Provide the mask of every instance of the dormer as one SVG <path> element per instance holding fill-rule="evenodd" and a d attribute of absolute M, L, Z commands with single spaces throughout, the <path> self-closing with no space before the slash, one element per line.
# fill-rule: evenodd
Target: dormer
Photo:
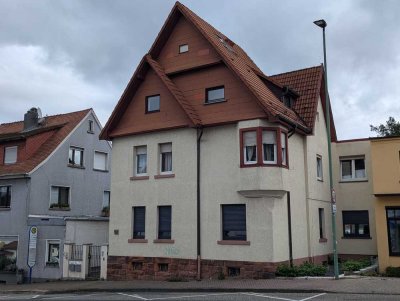
<path fill-rule="evenodd" d="M 294 107 L 296 100 L 299 96 L 297 93 L 288 87 L 286 86 L 284 86 L 282 90 L 282 94 L 281 99 L 282 103 L 287 107 L 291 109 L 294 108 Z"/>

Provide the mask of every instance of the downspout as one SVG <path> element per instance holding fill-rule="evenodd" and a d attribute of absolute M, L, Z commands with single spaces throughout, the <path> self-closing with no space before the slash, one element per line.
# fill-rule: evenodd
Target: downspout
<path fill-rule="evenodd" d="M 201 279 L 201 230 L 200 226 L 201 228 L 200 216 L 201 218 L 200 209 L 201 209 L 200 204 L 201 197 L 200 192 L 200 162 L 201 164 L 200 157 L 200 153 L 201 147 L 200 149 L 201 140 L 203 133 L 203 128 L 201 128 L 203 127 L 197 128 L 197 280 L 200 281 Z"/>
<path fill-rule="evenodd" d="M 291 206 L 290 195 L 290 191 L 287 191 L 287 201 L 288 227 L 289 246 L 289 258 L 290 266 L 293 267 L 293 253 L 292 240 L 292 236 L 291 217 Z"/>

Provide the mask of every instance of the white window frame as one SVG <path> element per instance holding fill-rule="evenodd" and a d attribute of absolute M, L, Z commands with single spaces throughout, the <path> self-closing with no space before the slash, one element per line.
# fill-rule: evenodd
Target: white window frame
<path fill-rule="evenodd" d="M 52 185 L 54 184 L 50 185 L 50 192 L 49 205 L 49 209 L 53 209 L 51 208 L 52 202 L 51 196 L 52 187 L 56 187 L 69 188 L 68 199 L 68 205 L 70 206 L 66 207 L 64 207 L 70 209 L 71 207 L 71 197 L 72 191 L 71 186 L 57 185 Z M 61 208 L 59 207 L 55 207 L 58 208 L 53 210 L 56 210 Z"/>
<path fill-rule="evenodd" d="M 94 149 L 93 158 L 93 170 L 100 171 L 107 171 L 109 170 L 108 161 L 108 153 L 103 151 L 95 150 Z M 96 153 L 106 154 L 104 155 L 106 155 L 105 168 L 106 169 L 101 169 L 95 168 L 95 159 Z"/>
<path fill-rule="evenodd" d="M 263 164 L 277 164 L 277 159 L 278 155 L 277 151 L 278 137 L 278 132 L 275 130 L 262 129 L 262 136 L 261 140 L 262 152 L 262 156 Z M 274 160 L 272 161 L 268 161 L 264 160 L 264 136 L 264 132 L 271 132 L 275 134 L 275 140 L 273 145 L 274 151 Z"/>
<path fill-rule="evenodd" d="M 18 158 L 18 146 L 9 146 L 4 148 L 4 164 L 13 164 L 17 162 Z M 15 148 L 15 161 L 13 160 L 7 160 L 7 151 L 10 150 L 14 150 Z"/>
<path fill-rule="evenodd" d="M 68 152 L 68 165 L 71 167 L 78 167 L 83 168 L 85 164 L 84 156 L 85 152 L 84 148 L 82 147 L 71 145 L 70 146 Z M 71 150 L 77 150 L 82 152 L 81 157 L 82 155 L 82 165 L 78 164 L 74 164 L 69 162 L 69 154 Z"/>
<path fill-rule="evenodd" d="M 59 246 L 59 258 L 58 265 L 53 265 L 60 267 L 61 265 L 62 256 L 61 255 L 61 240 L 59 239 L 46 239 L 46 244 L 45 261 L 45 266 L 47 266 L 50 262 L 48 261 L 49 249 L 49 244 L 58 244 Z"/>
<path fill-rule="evenodd" d="M 350 182 L 363 181 L 367 180 L 367 172 L 365 156 L 355 156 L 353 157 L 340 157 L 340 178 L 342 182 Z M 359 178 L 355 177 L 355 160 L 358 160 L 363 158 L 364 162 L 365 177 L 361 178 Z M 344 179 L 343 177 L 342 170 L 342 161 L 348 161 L 351 160 L 351 167 L 352 177 L 348 179 Z"/>
<path fill-rule="evenodd" d="M 173 172 L 173 161 L 172 162 L 171 166 L 171 170 L 169 171 L 162 171 L 162 154 L 161 149 L 162 145 L 170 144 L 171 146 L 171 155 L 172 159 L 173 160 L 172 143 L 173 142 L 168 142 L 164 143 L 160 143 L 159 146 L 159 171 L 161 175 L 168 174 L 172 174 Z"/>
<path fill-rule="evenodd" d="M 110 208 L 111 196 L 110 190 L 104 190 L 103 193 L 102 208 L 103 209 L 107 207 Z M 104 196 L 107 191 L 109 196 L 108 202 L 108 206 L 103 206 L 105 205 L 104 202 Z"/>
<path fill-rule="evenodd" d="M 135 160 L 134 169 L 134 174 L 137 176 L 147 176 L 148 174 L 148 149 L 147 145 L 139 145 L 134 147 L 134 162 Z M 146 172 L 144 173 L 138 173 L 138 156 L 137 152 L 138 148 L 142 148 L 140 147 L 145 147 L 146 149 Z"/>
<path fill-rule="evenodd" d="M 322 181 L 323 181 L 323 165 L 322 156 L 317 154 L 316 157 L 316 167 L 317 177 L 316 175 L 317 180 Z M 320 161 L 321 167 L 321 175 L 319 175 L 318 161 Z"/>
<path fill-rule="evenodd" d="M 189 46 L 186 42 L 186 44 L 183 44 L 179 45 L 179 54 L 185 53 L 189 51 Z M 182 49 L 183 47 L 183 51 Z"/>
<path fill-rule="evenodd" d="M 242 132 L 243 138 L 242 136 L 243 142 L 243 163 L 246 165 L 254 165 L 258 163 L 258 148 L 257 137 L 258 133 L 257 129 L 253 129 L 255 130 L 244 131 Z M 247 161 L 247 151 L 245 139 L 245 134 L 250 132 L 254 132 L 256 136 L 255 139 L 256 139 L 255 146 L 256 146 L 255 151 L 255 161 Z"/>

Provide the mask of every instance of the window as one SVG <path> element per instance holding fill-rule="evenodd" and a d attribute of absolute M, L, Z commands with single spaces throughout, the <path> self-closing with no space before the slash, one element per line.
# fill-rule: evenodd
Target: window
<path fill-rule="evenodd" d="M 147 146 L 140 146 L 136 147 L 136 175 L 143 175 L 147 174 Z"/>
<path fill-rule="evenodd" d="M 153 96 L 147 96 L 146 99 L 146 113 L 159 112 L 160 110 L 160 95 L 155 95 Z"/>
<path fill-rule="evenodd" d="M 92 133 L 94 133 L 93 126 L 93 120 L 89 120 L 88 123 L 88 133 L 94 134 Z"/>
<path fill-rule="evenodd" d="M 288 167 L 287 133 L 279 128 L 266 128 L 261 127 L 257 128 L 240 129 L 240 134 L 241 152 L 240 156 L 241 160 L 241 167 L 252 166 L 275 165 Z"/>
<path fill-rule="evenodd" d="M 318 154 L 316 158 L 317 168 L 317 179 L 322 181 L 323 179 L 323 174 L 322 157 L 319 155 Z"/>
<path fill-rule="evenodd" d="M 58 266 L 60 261 L 60 241 L 58 240 L 47 240 L 46 243 L 46 265 L 53 265 Z"/>
<path fill-rule="evenodd" d="M 341 169 L 341 179 L 345 181 L 349 181 L 353 180 L 364 179 L 366 178 L 365 159 L 366 158 L 359 158 L 349 159 L 345 158 L 347 159 L 340 159 Z"/>
<path fill-rule="evenodd" d="M 263 156 L 263 162 L 267 164 L 276 164 L 277 162 L 277 144 L 276 131 L 264 130 L 262 132 Z"/>
<path fill-rule="evenodd" d="M 105 171 L 107 170 L 108 154 L 103 152 L 95 151 L 94 154 L 94 160 L 93 169 L 98 170 Z"/>
<path fill-rule="evenodd" d="M 294 106 L 294 101 L 295 103 L 293 96 L 292 96 L 288 94 L 282 97 L 283 99 L 283 103 L 286 107 L 291 108 Z"/>
<path fill-rule="evenodd" d="M 400 207 L 386 207 L 387 226 L 388 232 L 389 251 L 389 255 L 394 256 L 400 256 Z"/>
<path fill-rule="evenodd" d="M 10 208 L 11 196 L 11 186 L 0 186 L 0 208 Z"/>
<path fill-rule="evenodd" d="M 180 45 L 179 48 L 179 53 L 183 53 L 188 52 L 189 48 L 188 44 L 182 44 L 184 45 Z"/>
<path fill-rule="evenodd" d="M 77 167 L 83 167 L 83 157 L 84 149 L 76 147 L 70 147 L 69 152 L 69 165 L 71 165 Z"/>
<path fill-rule="evenodd" d="M 145 239 L 145 209 L 144 205 L 139 207 L 133 207 L 133 238 L 136 239 Z"/>
<path fill-rule="evenodd" d="M 51 186 L 50 209 L 51 208 L 69 208 L 69 194 L 70 188 L 68 187 L 55 186 Z"/>
<path fill-rule="evenodd" d="M 158 206 L 158 239 L 171 239 L 171 206 Z"/>
<path fill-rule="evenodd" d="M 17 162 L 17 154 L 18 148 L 17 146 L 13 146 L 11 147 L 5 147 L 4 156 L 4 164 L 12 164 Z"/>
<path fill-rule="evenodd" d="M 172 171 L 172 143 L 165 143 L 159 145 L 160 149 L 160 172 L 163 173 L 171 173 Z"/>
<path fill-rule="evenodd" d="M 319 226 L 319 237 L 320 239 L 324 239 L 325 237 L 325 219 L 324 208 L 318 208 Z"/>
<path fill-rule="evenodd" d="M 110 191 L 104 191 L 103 194 L 103 199 L 102 206 L 103 210 L 105 208 L 109 208 L 110 206 Z"/>
<path fill-rule="evenodd" d="M 344 237 L 370 237 L 369 222 L 368 210 L 363 210 L 359 211 L 342 211 L 343 223 L 343 231 Z"/>
<path fill-rule="evenodd" d="M 225 101 L 224 92 L 224 86 L 220 86 L 220 87 L 207 88 L 206 91 L 206 103 L 209 104 L 214 103 L 221 102 Z"/>
<path fill-rule="evenodd" d="M 246 235 L 246 206 L 242 204 L 238 205 L 222 205 L 222 234 L 223 240 L 241 240 L 246 241 L 247 236 Z"/>
<path fill-rule="evenodd" d="M 243 148 L 244 156 L 244 164 L 256 164 L 257 162 L 257 132 L 255 131 L 247 131 L 243 133 L 244 150 Z"/>

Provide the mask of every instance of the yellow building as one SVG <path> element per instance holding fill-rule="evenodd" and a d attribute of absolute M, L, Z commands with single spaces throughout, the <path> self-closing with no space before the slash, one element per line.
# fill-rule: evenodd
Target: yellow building
<path fill-rule="evenodd" d="M 379 138 L 371 139 L 371 153 L 373 176 L 373 192 L 376 198 L 375 203 L 375 217 L 377 237 L 379 268 L 380 272 L 384 272 L 388 266 L 400 266 L 400 137 L 392 137 L 388 138 Z"/>

